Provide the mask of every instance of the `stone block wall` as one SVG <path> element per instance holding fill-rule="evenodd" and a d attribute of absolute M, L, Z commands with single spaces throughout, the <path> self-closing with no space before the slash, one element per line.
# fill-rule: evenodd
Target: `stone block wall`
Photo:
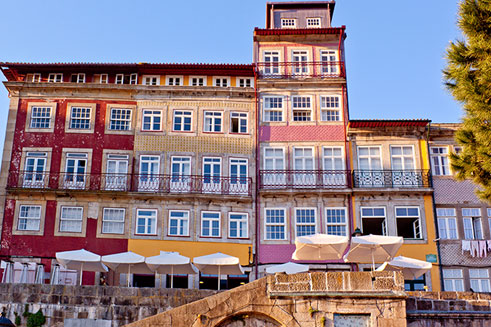
<path fill-rule="evenodd" d="M 0 284 L 0 307 L 4 309 L 8 318 L 14 321 L 16 312 L 21 315 L 24 311 L 25 304 L 29 304 L 29 312 L 34 313 L 41 309 L 47 319 L 45 326 L 64 326 L 65 319 L 75 319 L 100 320 L 111 321 L 110 326 L 119 326 L 136 321 L 203 298 L 215 294 L 216 291 L 207 290 L 183 289 L 136 288 L 101 286 L 80 286 L 25 284 Z M 22 323 L 25 327 L 25 317 Z"/>

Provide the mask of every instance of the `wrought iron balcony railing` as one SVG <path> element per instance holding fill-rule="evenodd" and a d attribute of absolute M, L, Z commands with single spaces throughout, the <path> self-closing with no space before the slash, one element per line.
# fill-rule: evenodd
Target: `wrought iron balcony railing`
<path fill-rule="evenodd" d="M 8 187 L 13 188 L 57 190 L 117 191 L 128 192 L 165 193 L 223 194 L 224 195 L 246 195 L 250 196 L 252 193 L 252 179 L 247 177 L 204 176 L 190 175 L 130 174 L 88 174 L 63 172 L 59 173 L 23 171 L 9 173 Z"/>
<path fill-rule="evenodd" d="M 345 69 L 343 61 L 301 61 L 299 62 L 259 62 L 256 64 L 260 78 L 266 79 L 285 78 L 307 78 L 311 77 L 326 78 L 336 78 L 345 77 Z"/>
<path fill-rule="evenodd" d="M 431 173 L 430 170 L 353 170 L 353 184 L 355 188 L 413 188 L 424 187 L 428 188 L 432 187 Z"/>
<path fill-rule="evenodd" d="M 283 189 L 287 188 L 294 189 L 323 189 L 346 188 L 350 186 L 351 176 L 350 171 L 340 170 L 260 170 L 260 180 L 259 184 L 261 189 Z"/>

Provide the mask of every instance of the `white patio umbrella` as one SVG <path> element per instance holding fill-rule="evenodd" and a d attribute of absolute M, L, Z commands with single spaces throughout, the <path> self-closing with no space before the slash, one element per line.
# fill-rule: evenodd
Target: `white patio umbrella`
<path fill-rule="evenodd" d="M 392 259 L 403 243 L 403 237 L 391 236 L 371 235 L 352 237 L 350 249 L 348 253 L 344 257 L 345 262 L 368 263 L 372 263 L 372 269 L 375 270 L 375 263 L 381 263 Z"/>
<path fill-rule="evenodd" d="M 218 290 L 220 290 L 220 274 L 231 275 L 236 275 L 245 274 L 239 262 L 239 258 L 227 255 L 220 252 L 216 253 L 193 258 L 194 265 L 198 268 L 201 273 L 208 274 L 218 274 Z"/>
<path fill-rule="evenodd" d="M 150 274 L 154 274 L 145 263 L 145 257 L 130 251 L 126 252 L 109 255 L 102 256 L 102 262 L 106 265 L 112 270 L 119 273 L 127 273 L 127 286 L 130 287 L 130 281 L 129 277 L 131 273 Z"/>
<path fill-rule="evenodd" d="M 177 252 L 170 252 L 160 251 L 159 255 L 146 258 L 145 262 L 150 269 L 160 274 L 171 274 L 171 288 L 173 288 L 173 278 L 174 274 L 195 274 L 199 271 L 194 267 L 190 261 L 190 258 L 181 255 Z"/>
<path fill-rule="evenodd" d="M 3 268 L 4 269 L 2 279 L 2 283 L 12 283 L 13 281 L 13 277 L 14 263 L 10 261 L 2 261 L 1 264 L 1 268 Z"/>
<path fill-rule="evenodd" d="M 292 260 L 332 260 L 341 259 L 348 245 L 349 241 L 348 236 L 343 236 L 323 234 L 313 234 L 313 235 L 297 237 L 295 241 L 296 249 L 292 256 Z"/>
<path fill-rule="evenodd" d="M 103 272 L 107 272 L 108 268 L 101 262 L 101 256 L 91 252 L 84 249 L 79 250 L 58 252 L 55 254 L 57 260 L 61 265 L 67 269 L 80 270 L 80 286 L 82 283 L 82 277 L 83 271 Z"/>
<path fill-rule="evenodd" d="M 302 272 L 306 272 L 309 271 L 309 266 L 295 263 L 291 262 L 287 262 L 287 263 L 277 265 L 266 268 L 266 273 L 271 274 L 282 272 L 286 273 L 287 274 L 294 274 Z"/>
<path fill-rule="evenodd" d="M 37 284 L 43 284 L 44 282 L 44 265 L 39 263 L 36 265 L 35 278 L 34 283 Z"/>
<path fill-rule="evenodd" d="M 386 262 L 376 269 L 379 271 L 401 271 L 403 274 L 405 280 L 411 280 L 415 279 L 419 277 L 428 271 L 432 268 L 432 263 L 402 256 L 398 256 L 390 261 Z"/>

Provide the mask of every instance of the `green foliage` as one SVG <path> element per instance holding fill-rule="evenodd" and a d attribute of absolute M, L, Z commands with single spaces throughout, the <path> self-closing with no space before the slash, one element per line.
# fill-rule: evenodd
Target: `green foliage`
<path fill-rule="evenodd" d="M 27 327 L 38 327 L 44 325 L 46 321 L 46 318 L 42 312 L 40 308 L 35 314 L 29 314 L 29 316 L 27 318 Z"/>
<path fill-rule="evenodd" d="M 462 145 L 463 151 L 458 154 L 454 153 L 450 154 L 451 167 L 457 174 L 458 179 L 472 179 L 481 189 L 477 191 L 478 196 L 483 200 L 491 202 L 491 51 L 491 0 L 463 0 L 460 4 L 458 25 L 462 31 L 464 38 L 451 43 L 447 49 L 447 66 L 443 72 L 445 84 L 455 99 L 461 103 L 465 113 L 461 127 L 455 136 L 457 142 Z"/>
<path fill-rule="evenodd" d="M 21 320 L 21 316 L 16 313 L 18 312 L 14 312 L 15 318 L 14 322 L 16 326 L 20 326 L 22 322 Z"/>

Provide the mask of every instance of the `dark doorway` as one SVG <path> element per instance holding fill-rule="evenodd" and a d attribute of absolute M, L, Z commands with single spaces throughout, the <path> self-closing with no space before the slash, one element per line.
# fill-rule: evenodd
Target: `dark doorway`
<path fill-rule="evenodd" d="M 174 275 L 173 278 L 173 288 L 188 288 L 188 275 Z M 166 282 L 166 288 L 171 288 L 171 275 L 167 275 Z"/>
<path fill-rule="evenodd" d="M 155 275 L 148 275 L 138 274 L 134 274 L 133 277 L 133 287 L 155 287 Z"/>

